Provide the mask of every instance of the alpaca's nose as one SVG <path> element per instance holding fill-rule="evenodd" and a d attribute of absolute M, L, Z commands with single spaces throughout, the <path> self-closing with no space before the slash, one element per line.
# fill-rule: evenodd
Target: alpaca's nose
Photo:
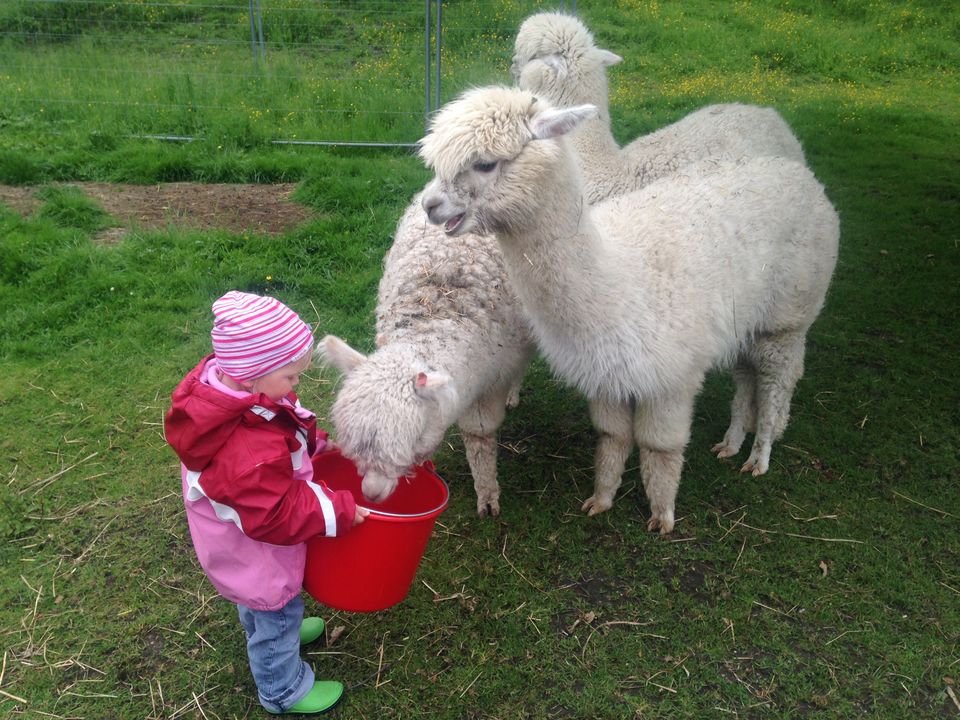
<path fill-rule="evenodd" d="M 434 216 L 443 202 L 442 198 L 436 195 L 425 195 L 422 199 L 422 205 L 430 221 L 434 223 L 441 222 Z"/>

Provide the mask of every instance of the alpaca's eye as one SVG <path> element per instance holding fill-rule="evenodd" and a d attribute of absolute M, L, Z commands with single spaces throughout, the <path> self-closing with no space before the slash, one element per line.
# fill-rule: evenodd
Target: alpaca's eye
<path fill-rule="evenodd" d="M 497 161 L 492 161 L 490 162 L 478 162 L 473 165 L 473 169 L 479 172 L 483 173 L 487 173 L 491 172 L 495 169 L 497 165 Z"/>

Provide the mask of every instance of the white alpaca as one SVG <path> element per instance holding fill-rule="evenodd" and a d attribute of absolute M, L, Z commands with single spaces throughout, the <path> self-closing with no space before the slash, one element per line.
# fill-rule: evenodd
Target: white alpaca
<path fill-rule="evenodd" d="M 465 234 L 458 245 L 449 244 L 441 230 L 428 223 L 418 195 L 399 221 L 392 246 L 385 258 L 377 305 L 377 350 L 367 358 L 338 338 L 327 335 L 318 350 L 346 375 L 332 409 L 335 437 L 344 454 L 355 461 L 364 477 L 363 492 L 370 500 L 384 501 L 412 466 L 432 456 L 449 426 L 456 422 L 460 427 L 475 486 L 479 516 L 499 515 L 499 487 L 496 476 L 497 434 L 508 405 L 516 405 L 519 385 L 535 349 L 530 331 L 508 282 L 502 255 L 493 238 Z"/>
<path fill-rule="evenodd" d="M 786 427 L 791 395 L 802 372 L 805 335 L 821 308 L 837 256 L 839 221 L 821 186 L 805 166 L 793 160 L 767 157 L 736 163 L 705 163 L 591 208 L 586 205 L 577 161 L 563 136 L 597 111 L 592 105 L 556 110 L 523 90 L 495 87 L 470 91 L 438 112 L 419 153 L 436 174 L 422 197 L 429 218 L 452 237 L 467 233 L 496 234 L 512 281 L 542 351 L 554 371 L 594 399 L 603 400 L 607 425 L 630 425 L 641 450 L 641 473 L 652 513 L 648 526 L 667 534 L 675 527 L 674 507 L 695 398 L 710 366 L 741 360 L 758 381 L 738 387 L 756 387 L 756 396 L 738 398 L 744 406 L 757 411 L 736 413 L 722 445 L 736 453 L 746 431 L 757 433 L 747 465 L 756 474 L 767 471 L 771 446 Z M 600 443 L 594 493 L 583 506 L 593 514 L 611 507 L 626 458 Z"/>
<path fill-rule="evenodd" d="M 740 104 L 723 104 L 707 106 L 674 123 L 620 148 L 611 134 L 606 68 L 622 61 L 620 56 L 596 46 L 592 35 L 578 18 L 561 13 L 546 12 L 533 15 L 522 23 L 515 40 L 515 51 L 511 71 L 518 86 L 558 107 L 570 107 L 590 103 L 598 108 L 597 116 L 582 123 L 569 139 L 580 157 L 586 199 L 590 204 L 637 189 L 694 162 L 710 159 L 730 160 L 771 155 L 805 161 L 801 145 L 783 118 L 774 109 Z"/>
<path fill-rule="evenodd" d="M 587 202 L 594 204 L 608 198 L 630 192 L 693 163 L 708 160 L 732 161 L 763 156 L 779 156 L 805 162 L 801 145 L 783 118 L 774 109 L 740 104 L 722 104 L 705 107 L 664 128 L 641 137 L 621 149 L 611 133 L 606 68 L 623 62 L 619 55 L 597 47 L 591 33 L 578 18 L 561 13 L 545 12 L 532 15 L 521 25 L 516 36 L 511 71 L 518 86 L 560 108 L 591 103 L 598 108 L 597 116 L 584 120 L 568 139 L 578 154 Z M 733 373 L 737 390 L 732 406 L 731 427 L 724 441 L 711 448 L 721 459 L 735 454 L 756 414 L 756 373 L 747 354 L 739 357 Z M 591 414 L 604 446 L 598 453 L 598 464 L 610 456 L 629 455 L 632 448 L 631 424 L 620 417 L 615 408 L 605 408 L 600 400 L 591 403 Z M 755 472 L 758 468 L 749 460 L 741 469 Z"/>

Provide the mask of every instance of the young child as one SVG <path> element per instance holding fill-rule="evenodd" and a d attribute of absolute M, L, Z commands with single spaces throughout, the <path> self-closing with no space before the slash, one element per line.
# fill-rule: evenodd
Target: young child
<path fill-rule="evenodd" d="M 313 481 L 312 456 L 327 445 L 327 433 L 317 430 L 315 415 L 301 406 L 293 390 L 310 363 L 313 340 L 311 330 L 293 311 L 275 299 L 232 290 L 213 304 L 212 355 L 207 356 L 176 386 L 164 425 L 166 438 L 181 460 L 183 493 L 190 532 L 201 566 L 220 594 L 237 605 L 246 636 L 249 662 L 262 706 L 271 713 L 315 713 L 331 708 L 344 692 L 341 682 L 315 680 L 312 668 L 299 657 L 299 646 L 323 635 L 323 620 L 304 617 L 304 604 L 301 595 L 307 540 L 319 535 L 340 536 L 367 517 L 348 491 L 331 492 Z"/>

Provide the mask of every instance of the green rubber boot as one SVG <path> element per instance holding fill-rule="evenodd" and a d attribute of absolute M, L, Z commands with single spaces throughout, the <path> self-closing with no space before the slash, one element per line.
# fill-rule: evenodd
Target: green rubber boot
<path fill-rule="evenodd" d="M 312 714 L 324 712 L 334 707 L 342 696 L 344 688 L 339 681 L 316 681 L 310 691 L 298 702 L 286 710 L 284 714 Z M 267 711 L 275 715 L 280 714 Z"/>
<path fill-rule="evenodd" d="M 318 617 L 306 617 L 303 620 L 299 630 L 299 639 L 302 646 L 313 642 L 323 636 L 325 628 L 325 623 L 323 619 Z"/>

